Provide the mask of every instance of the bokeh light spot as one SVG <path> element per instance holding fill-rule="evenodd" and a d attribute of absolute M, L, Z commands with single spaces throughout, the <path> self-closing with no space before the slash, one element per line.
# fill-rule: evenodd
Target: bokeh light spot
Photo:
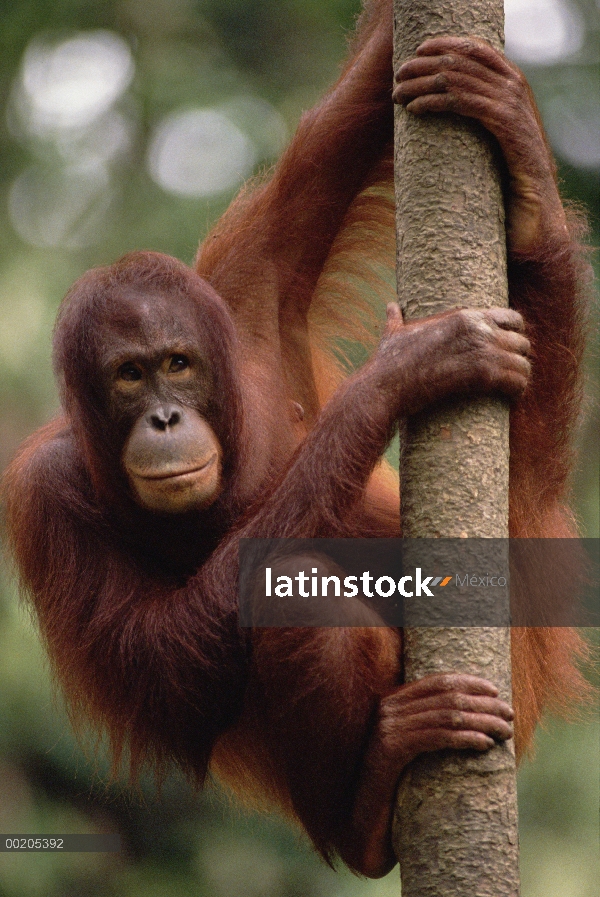
<path fill-rule="evenodd" d="M 30 134 L 41 136 L 63 129 L 86 127 L 107 111 L 130 85 L 134 72 L 134 65 L 130 49 L 126 41 L 115 33 L 104 29 L 80 33 L 69 39 L 57 42 L 46 36 L 35 38 L 25 50 L 17 90 L 17 105 L 20 117 Z"/>
<path fill-rule="evenodd" d="M 552 64 L 575 54 L 582 46 L 585 33 L 584 24 L 578 10 L 566 0 L 505 0 L 505 15 L 506 55 L 518 63 L 543 64 Z"/>
<path fill-rule="evenodd" d="M 151 176 L 165 191 L 188 197 L 203 197 L 221 193 L 232 189 L 248 176 L 257 161 L 257 150 L 252 140 L 223 113 L 215 109 L 193 109 L 187 111 L 174 113 L 164 118 L 157 127 L 150 144 L 148 155 L 148 165 Z"/>
<path fill-rule="evenodd" d="M 52 171 L 40 166 L 32 166 L 19 175 L 13 183 L 9 195 L 9 212 L 12 225 L 23 239 L 34 246 L 56 248 L 78 249 L 96 242 L 103 236 L 103 227 L 112 197 L 108 174 L 104 166 L 93 164 L 67 167 Z"/>

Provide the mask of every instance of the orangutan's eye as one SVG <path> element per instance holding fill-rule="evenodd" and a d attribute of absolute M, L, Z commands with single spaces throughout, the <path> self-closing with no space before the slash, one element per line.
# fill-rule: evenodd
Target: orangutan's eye
<path fill-rule="evenodd" d="M 173 355 L 170 361 L 168 372 L 171 373 L 177 373 L 186 369 L 189 367 L 189 361 L 187 357 L 183 355 Z"/>
<path fill-rule="evenodd" d="M 142 379 L 142 371 L 138 366 L 131 362 L 128 362 L 120 366 L 118 373 L 118 378 L 125 381 L 132 382 Z"/>

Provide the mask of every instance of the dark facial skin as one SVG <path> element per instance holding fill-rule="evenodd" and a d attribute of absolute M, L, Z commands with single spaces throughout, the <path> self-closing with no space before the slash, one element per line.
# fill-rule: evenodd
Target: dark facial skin
<path fill-rule="evenodd" d="M 180 304 L 169 298 L 133 294 L 123 300 L 124 324 L 122 318 L 112 330 L 106 344 L 111 346 L 111 355 L 105 359 L 103 367 L 111 415 L 127 433 L 122 455 L 122 463 L 135 499 L 145 509 L 164 514 L 178 514 L 209 507 L 220 494 L 222 450 L 217 437 L 205 415 L 212 397 L 212 380 L 208 358 L 196 336 L 197 324 Z"/>

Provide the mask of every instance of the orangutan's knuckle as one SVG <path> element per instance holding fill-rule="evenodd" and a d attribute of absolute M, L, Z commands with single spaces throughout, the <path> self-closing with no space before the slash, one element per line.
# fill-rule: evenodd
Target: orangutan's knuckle
<path fill-rule="evenodd" d="M 460 335 L 465 335 L 470 333 L 476 325 L 476 316 L 477 314 L 474 309 L 465 308 L 457 310 L 457 311 L 454 317 L 454 321 L 457 333 Z"/>
<path fill-rule="evenodd" d="M 450 690 L 455 688 L 456 684 L 456 675 L 452 673 L 443 673 L 439 675 L 439 684 L 441 689 L 446 690 Z"/>
<path fill-rule="evenodd" d="M 459 710 L 453 710 L 451 714 L 451 724 L 453 729 L 457 730 L 463 728 L 464 721 L 464 717 L 463 713 Z"/>
<path fill-rule="evenodd" d="M 465 322 L 467 322 L 469 326 L 477 328 L 482 326 L 486 321 L 487 314 L 485 309 L 467 308 L 462 310 L 463 314 L 462 317 Z"/>
<path fill-rule="evenodd" d="M 466 705 L 465 696 L 461 692 L 455 691 L 450 694 L 450 699 L 452 707 L 456 710 L 462 710 L 466 709 Z"/>

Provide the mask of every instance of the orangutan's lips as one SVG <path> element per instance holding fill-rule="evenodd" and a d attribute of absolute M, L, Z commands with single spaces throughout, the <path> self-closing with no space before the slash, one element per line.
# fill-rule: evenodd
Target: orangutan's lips
<path fill-rule="evenodd" d="M 140 479 L 158 481 L 167 479 L 172 480 L 182 478 L 196 474 L 206 470 L 213 465 L 217 457 L 216 451 L 205 463 L 199 466 L 182 471 L 178 471 L 158 474 L 135 474 Z"/>

